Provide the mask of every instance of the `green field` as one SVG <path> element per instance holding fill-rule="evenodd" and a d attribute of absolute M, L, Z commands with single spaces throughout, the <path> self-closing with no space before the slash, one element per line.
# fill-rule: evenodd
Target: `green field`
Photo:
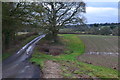
<path fill-rule="evenodd" d="M 63 78 L 118 78 L 118 71 L 113 69 L 101 66 L 91 65 L 93 64 L 88 64 L 78 60 L 78 56 L 83 55 L 83 54 L 85 51 L 85 46 L 83 41 L 81 39 L 80 41 L 79 35 L 71 34 L 63 34 L 58 36 L 62 37 L 60 38 L 62 42 L 63 42 L 67 49 L 72 51 L 72 53 L 64 54 L 63 54 L 56 56 L 48 55 L 40 52 L 38 48 L 35 49 L 35 52 L 32 57 L 30 61 L 40 65 L 41 65 L 43 69 L 44 67 L 44 62 L 48 60 L 52 60 L 56 62 L 61 64 L 61 68 L 62 72 L 61 75 L 65 77 Z"/>

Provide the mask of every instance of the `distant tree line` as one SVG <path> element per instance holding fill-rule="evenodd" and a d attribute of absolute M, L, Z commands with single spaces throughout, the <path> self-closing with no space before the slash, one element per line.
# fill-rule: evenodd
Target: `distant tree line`
<path fill-rule="evenodd" d="M 84 32 L 87 32 L 91 34 L 102 35 L 120 35 L 119 33 L 120 23 L 104 23 L 100 24 L 92 24 L 88 25 L 89 29 Z"/>
<path fill-rule="evenodd" d="M 66 28 L 68 33 L 72 32 L 72 33 L 76 32 L 75 33 L 79 32 L 78 33 L 90 34 L 97 35 L 114 35 L 118 36 L 119 35 L 120 37 L 120 31 L 119 33 L 120 29 L 120 23 L 103 23 L 99 24 L 94 24 L 80 25 L 68 25 L 63 28 L 65 29 Z M 69 29 L 72 31 L 67 30 Z"/>

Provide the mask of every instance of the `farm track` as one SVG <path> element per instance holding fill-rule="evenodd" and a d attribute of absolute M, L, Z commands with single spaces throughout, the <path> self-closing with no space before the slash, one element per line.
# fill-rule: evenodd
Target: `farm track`
<path fill-rule="evenodd" d="M 43 35 L 41 35 L 37 37 L 28 43 L 23 47 L 16 53 L 11 56 L 2 62 L 2 75 L 3 79 L 10 78 L 16 78 L 14 79 L 19 78 L 40 78 L 42 74 L 41 75 L 41 71 L 39 67 L 40 66 L 33 65 L 33 64 L 29 62 L 29 58 L 30 60 L 32 53 L 33 55 L 33 50 L 36 45 L 37 42 L 44 37 L 45 37 L 44 33 Z"/>

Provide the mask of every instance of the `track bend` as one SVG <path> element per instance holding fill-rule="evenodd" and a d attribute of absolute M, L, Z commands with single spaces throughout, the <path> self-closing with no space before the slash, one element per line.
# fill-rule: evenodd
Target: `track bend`
<path fill-rule="evenodd" d="M 28 43 L 23 47 L 16 53 L 2 62 L 2 78 L 40 78 L 41 76 L 40 70 L 38 66 L 34 65 L 27 60 L 31 57 L 31 56 L 33 52 L 33 50 L 37 42 L 44 37 L 45 37 L 45 34 L 41 35 L 34 39 Z"/>

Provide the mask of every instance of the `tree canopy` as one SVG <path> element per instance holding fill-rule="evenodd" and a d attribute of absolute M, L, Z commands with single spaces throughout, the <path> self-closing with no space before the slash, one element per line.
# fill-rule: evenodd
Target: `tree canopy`
<path fill-rule="evenodd" d="M 33 10 L 35 11 L 34 14 L 35 15 L 37 16 L 36 22 L 40 24 L 38 25 L 42 25 L 39 27 L 42 27 L 42 29 L 46 30 L 54 36 L 54 38 L 56 37 L 59 31 L 59 29 L 67 25 L 81 24 L 82 26 L 84 23 L 85 19 L 81 13 L 85 13 L 85 3 L 83 2 L 43 2 L 39 3 L 35 4 L 36 5 L 34 6 L 38 8 L 37 10 L 36 8 Z M 38 9 L 42 9 L 45 11 L 43 12 L 39 12 L 39 10 Z"/>

